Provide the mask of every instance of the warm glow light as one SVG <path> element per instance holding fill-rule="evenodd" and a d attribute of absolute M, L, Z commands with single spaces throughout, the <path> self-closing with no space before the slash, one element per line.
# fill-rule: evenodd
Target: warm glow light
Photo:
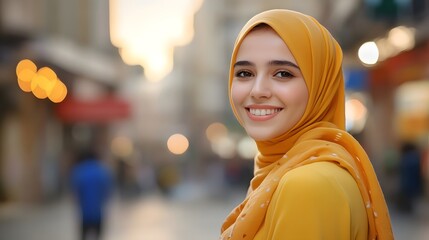
<path fill-rule="evenodd" d="M 18 79 L 18 84 L 21 89 L 25 92 L 31 92 L 31 81 L 34 76 L 35 76 L 37 69 L 37 67 L 31 60 L 27 59 L 23 59 L 18 63 L 16 68 L 16 72 Z"/>
<path fill-rule="evenodd" d="M 31 90 L 32 92 L 37 98 L 42 99 L 46 98 L 47 97 L 47 93 L 46 92 L 42 86 L 45 86 L 49 80 L 43 76 L 36 74 L 36 76 L 32 79 L 31 84 Z"/>
<path fill-rule="evenodd" d="M 376 44 L 378 48 L 379 52 L 379 61 L 381 61 L 385 60 L 390 57 L 396 54 L 397 50 L 386 38 L 376 39 Z"/>
<path fill-rule="evenodd" d="M 367 108 L 360 100 L 355 98 L 352 98 L 346 101 L 346 128 L 349 132 L 354 133 L 358 133 L 362 131 L 366 123 L 367 117 Z"/>
<path fill-rule="evenodd" d="M 67 94 L 67 89 L 65 85 L 58 79 L 56 73 L 51 69 L 47 67 L 43 67 L 37 71 L 37 67 L 32 61 L 28 59 L 24 59 L 17 64 L 16 71 L 18 82 L 19 87 L 25 92 L 32 92 L 34 96 L 40 99 L 44 99 L 48 97 L 52 102 L 57 103 L 63 101 Z"/>
<path fill-rule="evenodd" d="M 17 76 L 18 78 L 18 84 L 22 91 L 23 90 L 25 92 L 31 92 L 31 82 L 34 77 L 35 77 L 36 73 L 36 72 L 29 69 L 23 69 L 22 72 L 21 70 Z"/>
<path fill-rule="evenodd" d="M 216 141 L 216 139 L 227 136 L 228 132 L 227 128 L 222 123 L 216 122 L 209 125 L 206 130 L 206 136 L 209 141 Z"/>
<path fill-rule="evenodd" d="M 419 139 L 426 138 L 429 131 L 429 89 L 429 78 L 406 82 L 397 87 L 395 92 L 394 117 L 395 126 L 394 128 L 400 139 L 414 140 Z"/>
<path fill-rule="evenodd" d="M 412 28 L 408 28 L 403 26 L 399 26 L 390 30 L 388 36 L 388 41 L 400 51 L 408 50 L 413 48 L 415 43 L 414 34 L 415 30 Z"/>
<path fill-rule="evenodd" d="M 245 159 L 253 159 L 257 153 L 257 147 L 255 141 L 251 138 L 247 136 L 246 136 L 239 141 L 237 149 L 239 156 Z"/>
<path fill-rule="evenodd" d="M 64 83 L 63 83 L 59 80 L 55 82 L 55 84 L 50 91 L 47 91 L 48 97 L 52 102 L 57 103 L 62 102 L 65 98 L 67 94 L 67 88 Z"/>
<path fill-rule="evenodd" d="M 358 56 L 361 62 L 362 62 L 365 64 L 371 65 L 377 63 L 379 56 L 379 52 L 376 44 L 374 43 L 376 42 L 367 42 L 363 44 L 362 45 L 358 51 Z"/>
<path fill-rule="evenodd" d="M 346 108 L 350 110 L 350 116 L 351 116 L 356 120 L 361 120 L 365 117 L 366 117 L 367 110 L 366 108 L 359 100 L 355 99 L 349 99 L 346 104 Z"/>
<path fill-rule="evenodd" d="M 22 59 L 17 65 L 16 70 L 16 74 L 19 75 L 22 70 L 27 69 L 33 72 L 35 72 L 37 71 L 37 67 L 31 60 L 27 59 Z"/>
<path fill-rule="evenodd" d="M 42 76 L 46 78 L 46 81 L 42 82 L 41 84 L 42 89 L 43 89 L 47 92 L 45 93 L 51 92 L 56 82 L 58 81 L 57 76 L 53 70 L 47 67 L 42 67 L 44 68 L 39 69 L 37 73 Z"/>
<path fill-rule="evenodd" d="M 189 142 L 187 138 L 184 135 L 180 134 L 175 134 L 171 136 L 170 136 L 167 142 L 167 146 L 170 152 L 177 155 L 183 154 L 187 150 L 189 146 Z"/>
<path fill-rule="evenodd" d="M 203 0 L 178 0 L 172 1 L 164 0 L 152 1 L 130 0 L 110 0 L 110 35 L 112 43 L 117 47 L 124 62 L 130 65 L 141 65 L 144 69 L 146 77 L 151 81 L 158 81 L 167 75 L 173 68 L 173 56 L 175 47 L 184 45 L 190 42 L 193 37 L 193 20 L 194 14 L 198 11 L 202 4 Z"/>
<path fill-rule="evenodd" d="M 415 28 L 410 28 L 403 26 L 399 26 L 390 30 L 387 36 L 376 39 L 375 42 L 378 49 L 379 54 L 378 61 L 382 61 L 394 56 L 404 51 L 414 48 L 415 44 Z"/>
<path fill-rule="evenodd" d="M 120 136 L 122 137 L 117 137 L 112 140 L 111 145 L 111 150 L 114 155 L 119 157 L 126 158 L 127 158 L 131 156 L 134 150 L 133 144 L 132 142 L 129 138 Z"/>
<path fill-rule="evenodd" d="M 429 79 L 423 79 L 416 81 L 411 81 L 401 84 L 397 89 L 395 95 L 395 107 L 398 112 L 404 113 L 404 115 L 410 115 L 416 113 L 424 113 L 429 115 L 429 108 L 427 107 L 429 104 Z"/>
<path fill-rule="evenodd" d="M 235 155 L 236 149 L 236 145 L 234 141 L 231 137 L 227 136 L 224 136 L 211 143 L 212 150 L 221 157 L 225 159 L 229 159 L 234 157 Z"/>

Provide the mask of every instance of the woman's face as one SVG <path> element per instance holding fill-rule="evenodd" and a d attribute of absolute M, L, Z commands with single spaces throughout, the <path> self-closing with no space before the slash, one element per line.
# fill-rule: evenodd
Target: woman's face
<path fill-rule="evenodd" d="M 244 39 L 238 50 L 235 64 L 234 65 L 234 74 L 231 93 L 234 106 L 245 129 L 249 136 L 258 141 L 272 139 L 288 131 L 300 120 L 304 113 L 308 100 L 308 91 L 302 74 L 297 63 L 288 47 L 272 28 L 268 27 L 263 27 L 251 31 Z"/>

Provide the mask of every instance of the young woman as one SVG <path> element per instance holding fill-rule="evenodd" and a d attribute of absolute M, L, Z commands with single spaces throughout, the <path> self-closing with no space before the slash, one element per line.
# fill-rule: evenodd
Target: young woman
<path fill-rule="evenodd" d="M 255 239 L 259 240 L 276 239 L 298 240 L 315 239 L 379 239 L 386 240 L 393 239 L 388 210 L 376 176 L 366 153 L 355 139 L 345 131 L 345 97 L 342 70 L 342 52 L 340 46 L 325 28 L 312 17 L 297 12 L 286 10 L 271 10 L 256 15 L 244 27 L 237 38 L 231 59 L 229 93 L 231 105 L 235 116 L 246 131 L 256 142 L 259 152 L 255 159 L 254 177 L 250 183 L 249 191 L 243 202 L 232 211 L 223 224 L 221 239 Z"/>

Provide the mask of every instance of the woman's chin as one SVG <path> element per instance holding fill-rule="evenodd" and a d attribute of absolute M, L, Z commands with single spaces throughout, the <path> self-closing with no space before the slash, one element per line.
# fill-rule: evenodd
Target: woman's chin
<path fill-rule="evenodd" d="M 247 133 L 253 140 L 258 141 L 265 141 L 270 140 L 274 138 L 276 137 L 272 134 L 268 134 L 264 132 L 260 133 L 262 132 L 250 132 L 248 131 Z"/>

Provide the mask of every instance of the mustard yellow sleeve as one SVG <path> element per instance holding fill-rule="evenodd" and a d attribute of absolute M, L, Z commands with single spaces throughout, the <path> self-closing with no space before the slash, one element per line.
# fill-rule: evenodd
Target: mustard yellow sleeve
<path fill-rule="evenodd" d="M 323 162 L 321 163 L 316 163 L 300 167 L 289 172 L 282 178 L 274 194 L 268 209 L 264 225 L 262 226 L 255 239 L 266 239 L 279 240 L 283 239 L 292 240 L 316 240 L 320 239 L 331 240 L 362 239 L 367 239 L 367 224 L 366 211 L 358 188 L 356 183 L 350 174 L 343 169 L 332 163 Z"/>

